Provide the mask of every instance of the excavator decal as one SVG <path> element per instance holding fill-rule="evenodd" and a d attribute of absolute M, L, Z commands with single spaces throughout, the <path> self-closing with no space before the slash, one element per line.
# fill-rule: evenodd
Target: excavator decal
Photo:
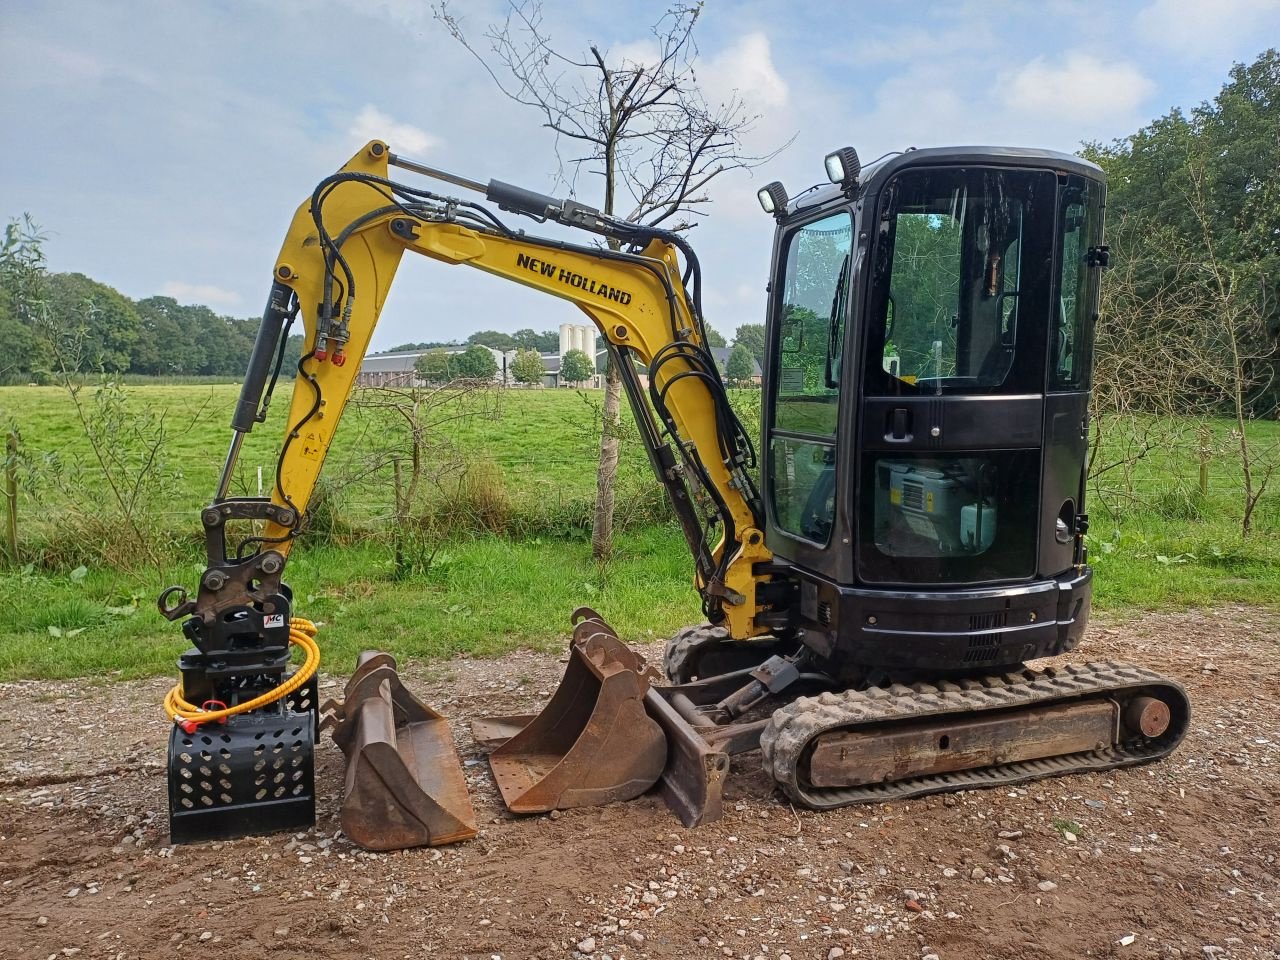
<path fill-rule="evenodd" d="M 555 277 L 559 282 L 624 305 L 630 304 L 633 295 L 628 292 L 560 267 L 549 261 L 518 252 L 517 257 L 517 266 L 526 268 L 545 277 Z"/>

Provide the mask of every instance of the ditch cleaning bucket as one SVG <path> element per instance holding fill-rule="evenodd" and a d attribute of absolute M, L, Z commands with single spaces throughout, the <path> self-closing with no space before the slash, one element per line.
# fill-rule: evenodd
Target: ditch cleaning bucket
<path fill-rule="evenodd" d="M 399 679 L 394 658 L 383 652 L 365 651 L 358 658 L 356 670 L 346 685 L 344 701 L 325 703 L 322 729 L 331 727 L 331 735 L 347 758 L 340 822 L 346 835 L 365 849 L 383 851 L 419 846 L 437 846 L 473 838 L 477 832 L 475 817 L 448 721 L 407 690 Z"/>
<path fill-rule="evenodd" d="M 645 712 L 644 697 L 656 675 L 639 655 L 628 649 L 598 614 L 586 607 L 573 612 L 574 634 L 564 678 L 546 707 L 525 725 L 522 718 L 494 718 L 478 721 L 473 728 L 479 742 L 502 739 L 501 732 L 511 737 L 489 755 L 491 768 L 506 806 L 516 813 L 534 813 L 596 805 L 638 797 L 656 783 L 666 763 L 667 747 L 662 728 Z"/>

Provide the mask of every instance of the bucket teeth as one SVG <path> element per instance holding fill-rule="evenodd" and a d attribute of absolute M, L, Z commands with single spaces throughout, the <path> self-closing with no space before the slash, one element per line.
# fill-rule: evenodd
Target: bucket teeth
<path fill-rule="evenodd" d="M 494 718 L 476 723 L 477 740 L 502 743 L 490 754 L 490 764 L 505 805 L 515 813 L 533 813 L 597 805 L 637 797 L 656 783 L 666 762 L 667 746 L 661 727 L 646 713 L 644 699 L 656 675 L 639 654 L 627 648 L 595 611 L 583 607 L 573 613 L 575 629 L 564 679 L 543 711 L 523 725 L 512 723 L 526 718 Z"/>
<path fill-rule="evenodd" d="M 395 659 L 383 652 L 367 651 L 360 655 L 356 670 L 346 685 L 344 701 L 325 703 L 323 724 L 348 759 L 340 818 L 344 832 L 358 845 L 371 850 L 391 850 L 419 846 L 436 846 L 473 838 L 478 828 L 448 721 L 406 689 L 398 676 Z"/>

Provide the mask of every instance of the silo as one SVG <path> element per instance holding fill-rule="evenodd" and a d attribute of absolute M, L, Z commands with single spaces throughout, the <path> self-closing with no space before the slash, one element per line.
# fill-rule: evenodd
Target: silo
<path fill-rule="evenodd" d="M 575 348 L 574 341 L 574 337 L 575 333 L 573 325 L 565 323 L 559 326 L 559 353 L 562 359 L 566 353 Z"/>

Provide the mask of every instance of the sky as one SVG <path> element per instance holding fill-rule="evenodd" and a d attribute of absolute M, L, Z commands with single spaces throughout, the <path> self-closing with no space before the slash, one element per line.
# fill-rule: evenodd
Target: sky
<path fill-rule="evenodd" d="M 136 299 L 161 294 L 240 317 L 260 314 L 280 243 L 298 202 L 370 138 L 386 139 L 396 152 L 482 182 L 494 178 L 561 196 L 555 140 L 534 111 L 503 98 L 480 64 L 455 41 L 420 0 L 61 0 L 4 0 L 0 5 L 0 121 L 8 148 L 0 152 L 0 217 L 30 215 L 44 228 L 50 269 L 81 272 Z M 866 160 L 909 146 L 1003 144 L 1077 151 L 1082 142 L 1124 137 L 1175 106 L 1189 108 L 1217 94 L 1233 62 L 1247 62 L 1280 40 L 1280 0 L 1027 0 L 916 2 L 708 0 L 696 29 L 701 89 L 713 103 L 737 93 L 758 117 L 745 148 L 761 156 L 790 141 L 785 150 L 759 170 L 728 173 L 713 183 L 709 212 L 689 234 L 702 262 L 706 319 L 729 337 L 738 324 L 763 322 L 773 223 L 758 207 L 754 194 L 767 180 L 782 180 L 792 194 L 824 178 L 823 156 L 849 144 Z M 476 329 L 548 329 L 582 320 L 571 305 L 470 270 L 411 257 L 403 264 L 373 339 L 374 350 L 409 341 L 463 339 Z M 612 63 L 644 56 L 667 3 L 544 0 L 543 23 L 559 50 L 576 55 L 595 43 Z M 454 0 L 451 10 L 482 51 L 484 29 L 506 15 L 501 0 Z M 595 180 L 579 180 L 577 199 L 599 204 Z"/>

